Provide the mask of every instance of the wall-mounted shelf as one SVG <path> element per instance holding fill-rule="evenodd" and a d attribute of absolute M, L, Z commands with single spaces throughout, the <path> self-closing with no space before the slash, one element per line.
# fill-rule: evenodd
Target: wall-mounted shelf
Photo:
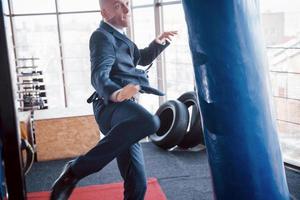
<path fill-rule="evenodd" d="M 16 68 L 17 70 L 22 69 L 31 69 L 29 68 L 33 69 L 38 68 L 38 66 L 17 66 Z"/>
<path fill-rule="evenodd" d="M 24 93 L 22 94 L 27 93 L 37 93 L 46 92 L 46 90 L 38 90 L 40 91 L 34 90 L 27 90 L 23 91 L 17 91 L 17 93 Z"/>
<path fill-rule="evenodd" d="M 17 83 L 17 85 L 39 85 L 43 83 L 35 82 L 30 82 L 32 83 L 28 82 L 29 83 L 24 82 L 26 83 Z"/>
<path fill-rule="evenodd" d="M 38 65 L 34 62 L 40 59 L 36 58 L 21 58 L 17 59 L 16 73 L 17 75 L 17 84 L 18 92 L 17 90 L 19 106 L 19 111 L 38 110 L 46 109 L 48 108 L 47 104 L 47 100 L 46 89 L 44 82 L 43 73 L 42 71 L 38 69 Z"/>
<path fill-rule="evenodd" d="M 36 58 L 32 57 L 30 58 L 17 58 L 17 61 L 32 61 L 39 60 L 39 58 Z"/>

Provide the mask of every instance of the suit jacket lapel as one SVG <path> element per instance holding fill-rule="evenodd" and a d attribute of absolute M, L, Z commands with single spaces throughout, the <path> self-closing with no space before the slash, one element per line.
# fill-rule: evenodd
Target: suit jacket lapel
<path fill-rule="evenodd" d="M 122 34 L 116 30 L 106 23 L 102 21 L 101 22 L 100 27 L 101 27 L 107 31 L 111 33 L 117 38 L 121 40 L 127 44 L 130 50 L 131 57 L 135 56 L 134 55 L 134 45 L 132 41 L 126 36 Z"/>

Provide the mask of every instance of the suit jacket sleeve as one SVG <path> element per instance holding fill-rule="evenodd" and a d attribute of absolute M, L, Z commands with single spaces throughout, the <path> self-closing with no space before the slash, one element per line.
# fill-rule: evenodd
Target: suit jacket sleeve
<path fill-rule="evenodd" d="M 144 66 L 151 64 L 156 57 L 168 46 L 169 46 L 170 43 L 167 41 L 165 45 L 160 44 L 158 43 L 154 40 L 155 41 L 152 41 L 148 47 L 139 50 L 140 54 L 140 59 L 138 63 L 139 65 Z"/>
<path fill-rule="evenodd" d="M 115 50 L 111 40 L 110 40 L 108 36 L 101 32 L 97 31 L 92 34 L 90 41 L 90 50 L 91 72 L 91 82 L 99 96 L 104 98 L 104 103 L 107 104 L 109 100 L 112 93 L 122 88 L 121 86 L 114 82 L 110 77 L 110 72 L 114 63 L 116 59 Z"/>

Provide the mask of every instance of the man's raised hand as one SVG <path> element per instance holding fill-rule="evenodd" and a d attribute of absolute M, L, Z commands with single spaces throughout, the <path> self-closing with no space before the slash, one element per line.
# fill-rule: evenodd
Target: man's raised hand
<path fill-rule="evenodd" d="M 161 44 L 165 44 L 166 41 L 171 42 L 173 37 L 178 34 L 178 31 L 167 31 L 162 33 L 154 40 L 158 43 Z"/>

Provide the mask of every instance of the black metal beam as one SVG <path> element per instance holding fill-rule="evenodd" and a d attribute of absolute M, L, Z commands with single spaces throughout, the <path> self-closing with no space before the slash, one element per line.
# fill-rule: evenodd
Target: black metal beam
<path fill-rule="evenodd" d="M 3 141 L 3 152 L 5 172 L 7 191 L 9 200 L 21 200 L 26 199 L 26 193 L 24 177 L 22 169 L 21 159 L 20 144 L 20 139 L 17 126 L 16 113 L 13 96 L 13 90 L 11 77 L 7 44 L 4 21 L 3 9 L 1 0 L 0 5 L 0 69 L 0 92 L 1 96 L 0 101 L 0 129 L 1 137 Z"/>

